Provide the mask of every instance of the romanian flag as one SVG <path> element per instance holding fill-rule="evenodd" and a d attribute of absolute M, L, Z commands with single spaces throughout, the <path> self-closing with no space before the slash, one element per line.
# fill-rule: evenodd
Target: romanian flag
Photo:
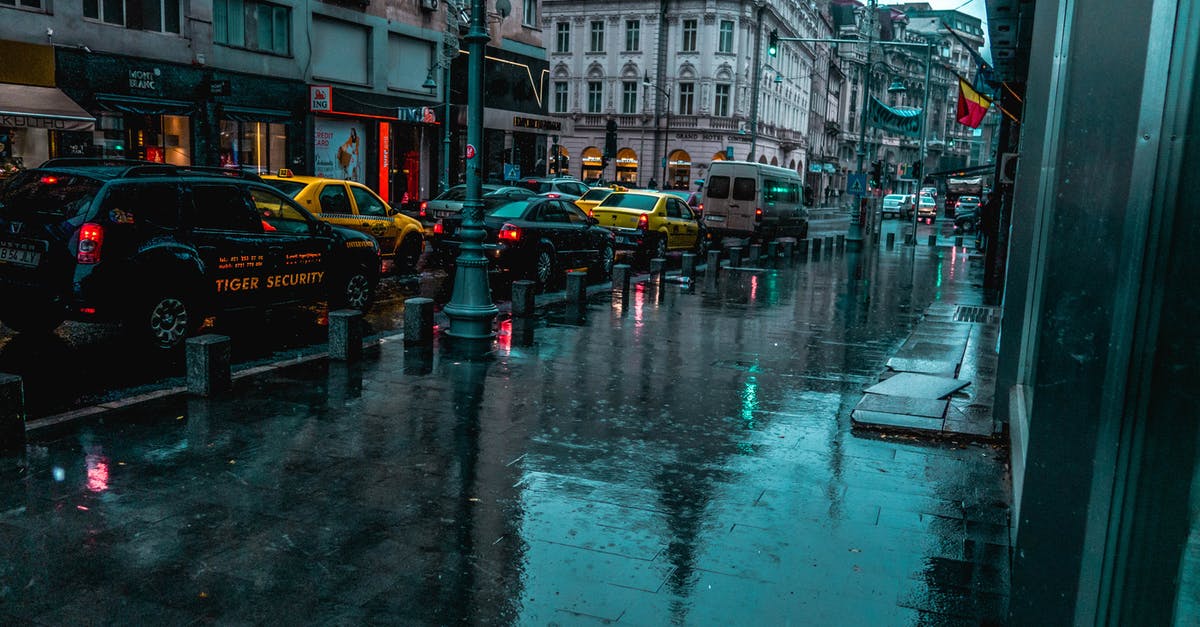
<path fill-rule="evenodd" d="M 960 77 L 959 82 L 959 96 L 957 106 L 957 122 L 972 128 L 978 128 L 991 105 L 991 101 L 979 93 Z"/>

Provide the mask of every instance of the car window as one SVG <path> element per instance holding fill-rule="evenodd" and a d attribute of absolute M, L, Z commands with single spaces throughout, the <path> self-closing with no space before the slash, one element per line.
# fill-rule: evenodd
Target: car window
<path fill-rule="evenodd" d="M 4 188 L 0 200 L 0 212 L 7 216 L 27 213 L 41 213 L 59 217 L 73 217 L 90 205 L 102 186 L 101 182 L 91 178 L 36 170 L 28 170 L 14 176 Z"/>
<path fill-rule="evenodd" d="M 251 188 L 250 193 L 253 201 L 262 218 L 264 231 L 269 233 L 275 231 L 287 233 L 307 233 L 310 229 L 308 218 L 292 205 L 282 196 L 272 191 L 256 188 Z"/>
<path fill-rule="evenodd" d="M 365 188 L 353 185 L 350 186 L 358 211 L 359 215 L 378 217 L 387 217 L 388 213 L 387 206 L 371 192 Z"/>
<path fill-rule="evenodd" d="M 588 222 L 588 217 L 571 202 L 563 202 L 561 205 L 568 221 L 574 224 L 584 224 Z"/>
<path fill-rule="evenodd" d="M 132 185 L 115 185 L 110 188 L 103 205 L 103 214 L 115 223 L 125 223 L 132 222 L 139 226 L 154 229 L 175 229 L 179 223 L 179 188 L 175 183 L 147 183 Z"/>
<path fill-rule="evenodd" d="M 567 222 L 568 218 L 560 203 L 556 202 L 546 202 L 540 207 L 537 220 L 543 222 Z"/>
<path fill-rule="evenodd" d="M 612 193 L 597 206 L 602 207 L 616 207 L 632 209 L 644 211 L 651 211 L 654 209 L 658 199 L 653 196 L 640 194 Z"/>
<path fill-rule="evenodd" d="M 523 201 L 513 201 L 511 202 L 504 202 L 491 207 L 488 211 L 488 216 L 507 219 L 519 219 L 524 216 L 530 203 Z"/>
<path fill-rule="evenodd" d="M 667 198 L 667 217 L 672 218 L 678 218 L 682 217 L 680 210 L 680 203 L 676 197 Z"/>
<path fill-rule="evenodd" d="M 242 189 L 231 185 L 195 184 L 192 189 L 192 196 L 195 215 L 195 227 L 203 229 L 229 230 L 261 233 L 263 230 L 262 221 L 251 208 Z"/>
<path fill-rule="evenodd" d="M 608 189 L 599 188 L 597 189 L 592 189 L 583 194 L 580 199 L 581 200 L 591 201 L 596 200 L 600 200 L 609 195 L 613 191 Z"/>
<path fill-rule="evenodd" d="M 716 176 L 710 178 L 706 183 L 706 194 L 711 198 L 727 198 L 729 193 L 730 183 L 730 178 L 727 176 Z"/>
<path fill-rule="evenodd" d="M 264 179 L 265 183 L 279 190 L 290 197 L 295 198 L 307 185 L 304 183 L 292 180 Z"/>
<path fill-rule="evenodd" d="M 732 196 L 734 200 L 747 201 L 752 201 L 756 199 L 756 182 L 754 178 L 736 177 L 733 184 Z"/>
<path fill-rule="evenodd" d="M 679 206 L 679 211 L 680 217 L 686 220 L 694 219 L 694 216 L 692 212 L 690 207 L 685 203 L 681 201 L 676 201 Z"/>
<path fill-rule="evenodd" d="M 349 199 L 344 186 L 340 184 L 331 184 L 325 186 L 321 191 L 319 195 L 319 204 L 322 213 L 329 214 L 352 214 Z"/>
<path fill-rule="evenodd" d="M 466 191 L 465 186 L 457 186 L 449 189 L 435 199 L 436 200 L 443 200 L 460 201 L 465 199 L 466 195 Z"/>

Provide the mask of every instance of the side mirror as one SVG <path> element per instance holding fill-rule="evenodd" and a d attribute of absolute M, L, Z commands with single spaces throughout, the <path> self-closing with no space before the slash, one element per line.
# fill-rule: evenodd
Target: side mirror
<path fill-rule="evenodd" d="M 319 235 L 326 236 L 332 235 L 333 231 L 332 226 L 328 223 L 321 221 L 317 221 L 315 227 L 315 233 Z"/>

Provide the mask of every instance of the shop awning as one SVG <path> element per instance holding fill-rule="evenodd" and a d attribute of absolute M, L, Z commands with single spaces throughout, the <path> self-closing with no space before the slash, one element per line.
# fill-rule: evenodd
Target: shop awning
<path fill-rule="evenodd" d="M 223 118 L 236 121 L 245 122 L 285 122 L 290 120 L 294 117 L 291 112 L 286 110 L 250 107 L 227 105 L 223 107 Z"/>
<path fill-rule="evenodd" d="M 162 114 L 187 116 L 193 112 L 194 107 L 193 103 L 185 101 L 124 95 L 104 94 L 96 94 L 95 99 L 105 110 L 142 115 L 162 115 Z"/>
<path fill-rule="evenodd" d="M 21 128 L 40 128 L 52 130 L 77 131 L 85 131 L 94 130 L 95 119 L 59 89 L 52 87 L 43 87 L 0 83 L 0 127 Z"/>

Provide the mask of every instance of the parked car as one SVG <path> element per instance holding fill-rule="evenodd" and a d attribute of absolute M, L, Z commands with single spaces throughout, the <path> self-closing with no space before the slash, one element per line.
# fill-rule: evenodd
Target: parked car
<path fill-rule="evenodd" d="M 464 183 L 449 188 L 434 198 L 421 203 L 418 217 L 426 228 L 426 235 L 431 234 L 433 225 L 439 218 L 448 217 L 461 211 L 466 198 L 467 187 Z M 483 199 L 491 198 L 514 199 L 522 199 L 536 196 L 535 192 L 523 187 L 488 184 L 482 184 Z"/>
<path fill-rule="evenodd" d="M 279 190 L 262 182 L 258 175 L 213 169 L 189 168 L 140 161 L 57 158 L 16 175 L 0 194 L 0 320 L 17 332 L 45 332 L 55 329 L 66 319 L 88 322 L 120 322 L 141 343 L 160 349 L 175 349 L 201 327 L 207 315 L 323 300 L 332 308 L 367 309 L 373 299 L 380 271 L 379 247 L 373 237 L 319 220 Z"/>
<path fill-rule="evenodd" d="M 936 217 L 936 201 L 932 196 L 922 195 L 919 198 L 917 210 L 917 218 L 924 221 L 930 225 Z"/>
<path fill-rule="evenodd" d="M 779 237 L 789 236 L 804 239 L 808 232 L 808 212 L 802 201 L 803 181 L 795 170 L 755 162 L 722 160 L 711 163 L 705 182 L 703 222 L 706 228 L 715 240 L 756 241 L 766 242 Z"/>
<path fill-rule="evenodd" d="M 614 231 L 617 249 L 633 250 L 641 260 L 665 256 L 671 250 L 695 251 L 703 256 L 710 242 L 706 230 L 699 221 L 698 216 L 680 199 L 674 195 L 657 192 L 629 191 L 625 192 L 613 192 L 594 208 L 593 215 L 600 225 Z"/>
<path fill-rule="evenodd" d="M 355 181 L 309 176 L 294 176 L 290 170 L 283 169 L 274 175 L 262 175 L 262 180 L 286 194 L 321 220 L 370 235 L 379 243 L 383 260 L 392 262 L 395 272 L 414 272 L 425 247 L 424 227 L 421 222 L 390 206 L 370 188 Z"/>
<path fill-rule="evenodd" d="M 889 194 L 883 198 L 881 210 L 882 217 L 885 218 L 891 214 L 898 218 L 905 217 L 911 217 L 913 209 L 913 199 L 911 195 L 907 194 Z"/>
<path fill-rule="evenodd" d="M 526 188 L 537 194 L 552 198 L 562 198 L 568 200 L 575 200 L 583 196 L 591 188 L 580 180 L 568 177 L 531 177 L 521 181 L 517 184 Z"/>
<path fill-rule="evenodd" d="M 606 277 L 611 274 L 615 250 L 615 242 L 612 232 L 598 226 L 594 218 L 590 218 L 571 202 L 566 200 L 538 196 L 517 200 L 489 200 L 483 219 L 485 235 L 483 245 L 492 270 L 529 278 L 544 286 L 551 284 L 563 270 L 586 266 L 594 277 Z M 435 226 L 434 244 L 440 258 L 448 260 L 457 256 L 461 242 L 459 238 L 462 219 L 461 213 L 440 218 Z"/>

